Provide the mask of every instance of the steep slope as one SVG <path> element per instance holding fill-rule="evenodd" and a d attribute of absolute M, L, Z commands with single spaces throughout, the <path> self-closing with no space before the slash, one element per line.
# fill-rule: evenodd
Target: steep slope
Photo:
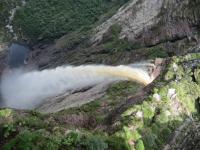
<path fill-rule="evenodd" d="M 1 118 L 0 123 L 1 141 L 0 145 L 2 149 L 10 149 L 14 148 L 21 149 L 31 148 L 42 149 L 84 149 L 82 150 L 95 149 L 104 150 L 109 149 L 118 150 L 125 149 L 123 150 L 136 149 L 137 150 L 150 149 L 154 150 L 163 148 L 168 149 L 199 149 L 199 134 L 192 135 L 194 131 L 198 133 L 199 99 L 200 95 L 199 76 L 199 67 L 200 55 L 195 53 L 180 57 L 173 57 L 168 63 L 165 70 L 158 80 L 148 87 L 138 92 L 136 86 L 132 83 L 119 83 L 110 87 L 105 96 L 93 102 L 91 102 L 80 107 L 65 110 L 52 114 L 43 115 L 33 111 L 21 111 L 6 109 L 0 109 L 0 116 Z M 186 131 L 188 134 L 185 138 L 184 134 Z M 195 131 L 193 127 L 198 128 Z M 193 140 L 190 139 L 194 136 Z"/>
<path fill-rule="evenodd" d="M 199 41 L 199 14 L 199 1 L 187 0 L 180 1 L 156 0 L 134 0 L 128 1 L 124 0 L 118 1 L 109 1 L 105 0 L 92 2 L 86 1 L 82 3 L 78 1 L 73 6 L 70 2 L 56 2 L 58 1 L 49 2 L 45 1 L 27 1 L 23 6 L 23 1 L 10 1 L 1 3 L 1 7 L 5 9 L 1 13 L 2 23 L 1 27 L 5 32 L 5 27 L 9 22 L 10 11 L 18 6 L 11 22 L 14 30 L 14 34 L 19 40 L 30 44 L 33 50 L 30 58 L 32 62 L 36 63 L 39 68 L 47 68 L 65 64 L 74 64 L 78 65 L 87 63 L 122 64 L 132 63 L 136 61 L 150 58 L 171 56 L 176 54 L 184 54 L 192 50 L 188 48 L 198 45 Z M 72 18 L 74 8 L 76 13 Z M 81 7 L 75 9 L 76 5 Z M 32 45 L 34 42 L 39 44 Z M 84 19 L 86 17 L 89 19 Z"/>
<path fill-rule="evenodd" d="M 117 8 L 119 8 L 122 4 L 126 3 L 126 0 L 114 1 L 103 0 L 77 1 L 71 1 L 67 0 L 63 1 L 56 0 L 50 1 L 45 1 L 18 0 L 16 1 L 10 0 L 6 1 L 2 1 L 0 5 L 3 11 L 0 12 L 1 20 L 0 29 L 8 29 L 8 32 L 16 38 L 30 41 L 45 40 L 45 41 L 52 40 L 65 34 L 73 32 L 78 32 L 82 31 L 83 32 L 87 31 L 92 28 L 94 24 L 100 20 L 105 20 L 106 16 L 104 16 L 105 18 L 101 18 L 101 16 L 108 13 L 113 14 Z"/>
<path fill-rule="evenodd" d="M 147 87 L 131 82 L 121 82 L 113 84 L 103 83 L 94 87 L 90 87 L 48 99 L 44 104 L 31 111 L 5 108 L 0 109 L 0 149 L 49 149 L 108 150 L 131 150 L 189 149 L 200 149 L 199 143 L 200 81 L 200 45 L 199 41 L 200 25 L 200 0 L 194 0 L 100 0 L 90 0 L 80 1 L 66 0 L 62 1 L 56 0 L 25 0 L 3 0 L 0 4 L 0 75 L 6 66 L 6 51 L 1 51 L 2 45 L 9 41 L 16 40 L 26 43 L 31 47 L 30 61 L 28 66 L 35 65 L 37 69 L 42 70 L 48 68 L 52 68 L 63 65 L 104 64 L 115 65 L 130 64 L 137 61 L 144 61 L 159 57 L 166 58 L 166 66 L 159 78 Z"/>
<path fill-rule="evenodd" d="M 136 36 L 137 34 L 141 32 L 146 28 L 150 27 L 157 23 L 160 20 L 157 17 L 161 10 L 163 2 L 162 0 L 152 0 L 150 1 L 146 0 L 142 1 L 138 0 L 134 0 L 129 3 L 129 5 L 125 6 L 118 10 L 118 12 L 113 16 L 101 25 L 95 29 L 97 33 L 96 33 L 92 40 L 94 42 L 99 42 L 103 39 L 103 35 L 107 32 L 110 27 L 115 24 L 119 24 L 122 28 L 121 32 L 120 33 L 120 38 L 128 38 L 126 39 L 133 40 Z"/>
<path fill-rule="evenodd" d="M 52 49 L 56 54 L 51 54 L 47 57 L 53 56 L 54 60 L 49 60 L 49 64 L 52 61 L 58 63 L 56 65 L 65 63 L 70 64 L 76 64 L 76 65 L 88 63 L 119 64 L 125 64 L 134 62 L 140 60 L 158 57 L 164 57 L 182 54 L 185 54 L 194 50 L 189 48 L 199 45 L 199 19 L 198 17 L 200 4 L 199 1 L 186 0 L 182 1 L 154 0 L 131 0 L 125 4 L 111 17 L 99 25 L 95 24 L 91 29 L 90 32 L 79 32 L 68 34 L 56 40 Z M 36 47 L 36 51 L 45 51 L 46 49 Z M 52 52 L 47 51 L 44 53 L 48 54 Z"/>
<path fill-rule="evenodd" d="M 197 41 L 199 29 L 198 28 L 200 22 L 198 17 L 199 13 L 200 2 L 198 0 L 194 1 L 190 0 L 177 1 L 159 0 L 150 0 L 152 1 L 145 0 L 139 1 L 141 0 L 133 0 L 130 4 L 119 9 L 117 13 L 101 25 L 96 28 L 96 33 L 92 39 L 92 42 L 97 43 L 101 42 L 104 35 L 112 25 L 116 24 L 121 25 L 122 29 L 120 33 L 120 38 L 135 42 L 140 42 L 146 45 L 154 45 L 163 42 L 178 40 L 185 38 L 189 38 L 189 39 L 193 38 Z"/>

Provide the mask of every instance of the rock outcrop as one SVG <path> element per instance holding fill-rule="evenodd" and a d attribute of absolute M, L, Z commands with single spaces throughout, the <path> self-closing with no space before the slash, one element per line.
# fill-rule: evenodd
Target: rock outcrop
<path fill-rule="evenodd" d="M 200 3 L 198 0 L 192 1 L 194 0 L 180 0 L 176 1 L 162 0 L 132 0 L 129 4 L 124 6 L 120 8 L 116 14 L 95 29 L 95 33 L 91 40 L 95 44 L 100 43 L 103 39 L 104 35 L 109 29 L 112 25 L 116 24 L 120 25 L 122 29 L 120 33 L 120 38 L 125 39 L 129 41 L 142 43 L 148 46 L 155 45 L 164 42 L 171 42 L 182 39 L 187 38 L 190 40 L 195 40 L 197 43 L 199 38 L 197 33 L 199 32 L 198 27 L 200 23 L 199 17 L 200 11 Z"/>
<path fill-rule="evenodd" d="M 150 149 L 154 150 L 159 149 L 199 149 L 199 119 L 198 119 L 200 107 L 199 102 L 200 93 L 199 78 L 199 64 L 200 54 L 194 53 L 179 57 L 174 57 L 167 61 L 167 66 L 161 76 L 151 85 L 142 90 L 142 87 L 129 82 L 115 84 L 107 89 L 105 95 L 92 102 L 90 102 L 79 107 L 72 108 L 49 114 L 41 114 L 36 111 L 23 111 L 8 109 L 0 109 L 0 148 L 5 149 L 13 148 L 22 149 L 29 147 L 39 149 L 45 148 L 52 149 L 80 149 L 84 150 L 93 149 L 105 150 L 109 149 L 114 150 L 137 150 Z M 119 113 L 116 113 L 116 110 L 123 110 Z M 61 103 L 64 101 L 61 98 Z"/>
<path fill-rule="evenodd" d="M 26 11 L 22 5 L 21 16 L 23 18 L 24 13 L 32 8 L 34 13 L 37 14 L 36 10 L 40 10 L 44 16 L 37 15 L 30 19 L 29 15 L 25 15 L 26 23 L 30 23 L 33 26 L 28 26 L 18 18 L 13 18 L 13 25 L 15 30 L 21 34 L 23 28 L 17 28 L 22 23 L 26 29 L 26 31 L 30 31 L 28 40 L 32 42 L 31 36 L 38 31 L 33 37 L 38 40 L 36 45 L 32 46 L 30 61 L 30 66 L 34 65 L 41 70 L 67 64 L 79 65 L 82 64 L 130 64 L 137 61 L 152 59 L 159 57 L 166 58 L 164 70 L 160 73 L 161 66 L 157 67 L 157 71 L 153 72 L 154 76 L 159 76 L 153 83 L 146 87 L 130 82 L 121 82 L 110 85 L 109 83 L 103 83 L 97 86 L 75 91 L 49 99 L 34 110 L 18 110 L 7 108 L 0 108 L 0 149 L 51 149 L 55 150 L 57 149 L 104 150 L 153 150 L 200 149 L 200 129 L 199 124 L 200 102 L 200 33 L 200 0 L 132 0 L 128 1 L 124 0 L 119 2 L 114 3 L 106 9 L 107 13 L 112 6 L 118 11 L 110 16 L 107 14 L 96 14 L 98 9 L 104 10 L 104 7 L 97 7 L 92 14 L 89 10 L 89 15 L 96 21 L 87 23 L 92 25 L 68 32 L 63 30 L 66 24 L 61 24 L 58 31 L 54 24 L 67 21 L 68 18 L 63 19 L 62 14 L 54 17 L 55 21 L 48 18 L 52 24 L 49 27 L 45 17 L 47 11 L 52 12 L 43 4 L 53 5 L 48 1 L 38 1 L 38 3 L 32 2 L 30 6 L 27 0 Z M 3 16 L 4 23 L 0 22 L 0 28 L 6 23 L 9 15 L 9 9 L 15 8 L 21 0 L 14 1 L 10 0 L 1 4 L 6 4 L 0 16 Z M 6 51 L 1 51 L 0 47 L 0 74 L 6 66 Z M 47 42 L 42 38 L 56 35 L 51 32 L 52 30 L 64 37 L 57 36 Z M 37 30 L 35 27 L 40 27 L 40 23 L 45 24 L 41 30 Z M 55 8 L 51 7 L 52 10 L 58 10 L 63 5 L 59 5 Z M 19 40 L 27 40 L 27 37 L 21 36 Z M 162 59 L 157 59 L 156 64 L 160 64 Z M 87 2 L 84 6 L 89 7 L 91 3 Z M 88 13 L 88 9 L 84 9 L 82 13 Z M 107 3 L 116 1 L 113 0 L 109 1 L 102 1 Z M 34 7 L 41 2 L 39 7 Z M 34 27 L 34 31 L 28 29 Z M 58 16 L 60 21 L 56 20 Z M 85 22 L 85 18 L 81 21 Z M 18 19 L 16 23 L 14 19 Z M 33 19 L 36 18 L 37 22 Z"/>

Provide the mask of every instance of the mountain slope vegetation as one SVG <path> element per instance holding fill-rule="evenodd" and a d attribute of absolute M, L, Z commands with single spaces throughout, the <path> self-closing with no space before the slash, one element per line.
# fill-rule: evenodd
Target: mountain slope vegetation
<path fill-rule="evenodd" d="M 31 110 L 18 110 L 10 108 L 0 108 L 0 149 L 7 150 L 19 149 L 24 150 L 31 149 L 60 150 L 159 150 L 200 149 L 200 85 L 200 0 L 194 0 L 71 0 L 1 0 L 0 5 L 0 76 L 6 67 L 7 50 L 1 50 L 1 46 L 14 42 L 24 43 L 30 46 L 30 59 L 26 68 L 34 66 L 40 70 L 65 65 L 83 65 L 87 64 L 128 65 L 138 61 L 153 62 L 157 58 L 163 58 L 163 64 L 161 73 L 155 81 L 146 87 L 133 82 L 118 82 L 108 86 L 99 98 L 77 107 L 68 108 L 62 107 L 63 110 L 51 111 L 51 105 L 58 104 L 67 99 L 67 95 L 61 95 L 62 99 L 53 98 L 49 105 L 48 113 L 41 112 L 37 109 Z M 77 94 L 82 99 L 82 93 L 89 91 L 91 87 L 70 93 L 72 97 Z"/>

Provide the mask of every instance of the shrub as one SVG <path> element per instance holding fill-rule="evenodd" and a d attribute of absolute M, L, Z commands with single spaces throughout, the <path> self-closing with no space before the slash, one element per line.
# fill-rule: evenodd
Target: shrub
<path fill-rule="evenodd" d="M 14 21 L 15 31 L 16 31 L 24 36 L 34 40 L 43 39 L 53 39 L 74 31 L 87 30 L 91 28 L 95 22 L 97 22 L 100 16 L 109 11 L 110 8 L 114 6 L 120 6 L 125 2 L 121 0 L 120 1 L 114 0 L 115 1 L 101 0 L 83 0 L 85 1 L 77 0 L 78 1 L 70 0 L 61 0 L 63 1 L 57 0 L 28 0 L 26 5 L 22 9 L 18 10 L 15 16 Z"/>
<path fill-rule="evenodd" d="M 107 143 L 103 140 L 104 139 L 98 136 L 88 135 L 86 135 L 81 141 L 80 146 L 81 144 L 81 148 L 82 146 L 84 150 L 104 150 L 108 148 L 108 147 Z"/>
<path fill-rule="evenodd" d="M 40 130 L 42 131 L 38 131 L 32 132 L 28 130 L 25 130 L 19 134 L 14 138 L 6 144 L 3 147 L 4 150 L 12 150 L 14 147 L 14 149 L 27 150 L 35 149 L 37 150 L 41 149 L 56 150 L 59 148 L 60 141 L 58 140 L 54 140 L 56 139 L 52 137 L 54 136 L 49 136 L 46 131 Z"/>
<path fill-rule="evenodd" d="M 148 53 L 148 57 L 152 59 L 157 58 L 163 58 L 168 57 L 168 54 L 167 53 L 163 48 L 159 47 L 156 47 L 149 49 Z"/>
<path fill-rule="evenodd" d="M 138 150 L 145 150 L 145 148 L 142 140 L 138 140 L 138 142 L 136 144 L 135 149 Z"/>

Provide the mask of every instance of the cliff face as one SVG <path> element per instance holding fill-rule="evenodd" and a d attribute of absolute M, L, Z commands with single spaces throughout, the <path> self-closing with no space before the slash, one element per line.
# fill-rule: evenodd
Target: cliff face
<path fill-rule="evenodd" d="M 12 26 L 13 33 L 6 35 L 14 35 L 20 41 L 26 42 L 33 46 L 32 60 L 39 66 L 43 68 L 66 64 L 100 63 L 109 64 L 118 64 L 131 63 L 143 59 L 148 59 L 154 57 L 162 57 L 171 56 L 175 54 L 183 54 L 193 50 L 189 48 L 199 44 L 199 12 L 200 2 L 197 0 L 172 0 L 135 0 L 107 1 L 101 0 L 98 5 L 96 1 L 85 1 L 84 3 L 78 2 L 75 5 L 68 1 L 64 2 L 55 2 L 55 4 L 47 1 L 10 1 L 0 3 L 3 10 L 1 13 L 1 21 L 2 37 L 5 37 L 5 30 Z M 16 11 L 11 18 L 12 10 Z M 89 20 L 84 19 L 86 16 Z M 76 5 L 81 7 L 76 8 Z M 7 39 L 11 40 L 8 36 Z"/>
<path fill-rule="evenodd" d="M 69 2 L 58 2 L 54 4 L 44 1 L 40 2 L 22 1 L 19 0 L 15 1 L 10 0 L 7 2 L 2 2 L 0 6 L 2 8 L 0 29 L 9 29 L 12 28 L 12 32 L 19 38 L 32 40 L 58 38 L 63 35 L 70 33 L 75 31 L 83 33 L 81 30 L 88 31 L 88 25 L 91 28 L 95 28 L 90 41 L 94 44 L 100 43 L 103 39 L 104 34 L 108 31 L 110 27 L 116 24 L 120 25 L 122 29 L 121 30 L 119 36 L 120 39 L 126 39 L 133 42 L 140 42 L 146 45 L 154 45 L 164 41 L 172 41 L 185 38 L 196 40 L 198 39 L 199 13 L 200 2 L 197 0 L 150 0 L 152 1 L 143 0 L 107 1 L 99 1 L 100 6 L 94 1 L 81 3 L 77 2 L 73 5 Z M 88 17 L 88 22 L 80 18 Z M 44 12 L 52 13 L 50 17 Z M 59 11 L 61 16 L 55 16 Z M 68 19 L 73 15 L 74 16 L 72 20 Z M 46 8 L 47 5 L 50 9 L 52 6 L 52 10 Z M 35 26 L 31 26 L 33 22 Z M 81 7 L 76 7 L 77 4 Z M 75 10 L 74 14 L 71 11 Z M 26 15 L 31 14 L 29 17 Z M 39 13 L 42 15 L 39 17 Z"/>
<path fill-rule="evenodd" d="M 127 82 L 117 83 L 109 87 L 106 91 L 105 95 L 93 101 L 78 107 L 67 109 L 51 114 L 41 114 L 36 111 L 23 111 L 8 109 L 0 109 L 0 147 L 3 149 L 25 149 L 29 148 L 36 149 L 72 149 L 91 150 L 95 149 L 102 150 L 142 150 L 147 149 L 151 150 L 170 149 L 199 149 L 199 108 L 200 87 L 199 83 L 200 71 L 199 69 L 200 55 L 195 53 L 179 57 L 174 57 L 167 61 L 166 67 L 158 79 L 151 85 L 144 88 L 131 82 Z"/>
<path fill-rule="evenodd" d="M 199 41 L 200 25 L 200 0 L 194 0 L 112 0 L 94 0 L 76 1 L 70 0 L 62 1 L 34 0 L 19 1 L 9 0 L 0 2 L 0 7 L 4 11 L 0 11 L 0 41 L 6 34 L 10 34 L 3 41 L 12 41 L 12 36 L 23 42 L 27 42 L 32 47 L 30 61 L 30 65 L 34 64 L 41 70 L 62 65 L 99 64 L 108 64 L 113 65 L 130 64 L 137 61 L 154 59 L 158 57 L 166 58 L 163 71 L 159 77 L 150 85 L 146 87 L 130 82 L 123 82 L 112 84 L 107 83 L 94 87 L 62 95 L 52 99 L 32 111 L 8 109 L 0 109 L 0 149 L 53 149 L 107 150 L 132 150 L 189 149 L 199 149 L 199 145 L 200 81 L 200 45 Z M 0 75 L 5 67 L 7 51 L 0 51 Z M 13 9 L 19 6 L 12 18 L 12 22 L 9 19 Z M 7 24 L 12 25 L 13 33 L 9 33 L 8 28 Z"/>
<path fill-rule="evenodd" d="M 133 42 L 138 43 L 138 42 L 147 46 L 150 46 L 162 43 L 172 42 L 186 38 L 190 40 L 194 40 L 198 43 L 199 34 L 199 30 L 198 28 L 200 23 L 199 16 L 200 1 L 196 0 L 197 1 L 189 0 L 172 1 L 166 0 L 141 0 L 143 1 L 137 0 L 133 0 L 127 5 L 121 7 L 115 15 L 99 26 L 95 29 L 95 33 L 91 40 L 95 44 L 100 43 L 103 39 L 103 37 L 112 25 L 116 24 L 120 25 L 122 29 L 119 35 L 121 39 L 126 39 Z"/>
<path fill-rule="evenodd" d="M 121 25 L 122 29 L 120 33 L 120 38 L 126 38 L 130 40 L 134 40 L 139 33 L 148 28 L 152 26 L 156 23 L 159 22 L 159 18 L 157 17 L 161 10 L 163 4 L 163 0 L 150 0 L 152 1 L 145 0 L 139 1 L 141 0 L 134 0 L 129 3 L 129 4 L 124 6 L 119 9 L 117 13 L 101 25 L 96 28 L 96 32 L 97 32 L 92 39 L 93 42 L 100 42 L 103 38 L 103 36 L 108 30 L 112 25 L 116 24 Z"/>

